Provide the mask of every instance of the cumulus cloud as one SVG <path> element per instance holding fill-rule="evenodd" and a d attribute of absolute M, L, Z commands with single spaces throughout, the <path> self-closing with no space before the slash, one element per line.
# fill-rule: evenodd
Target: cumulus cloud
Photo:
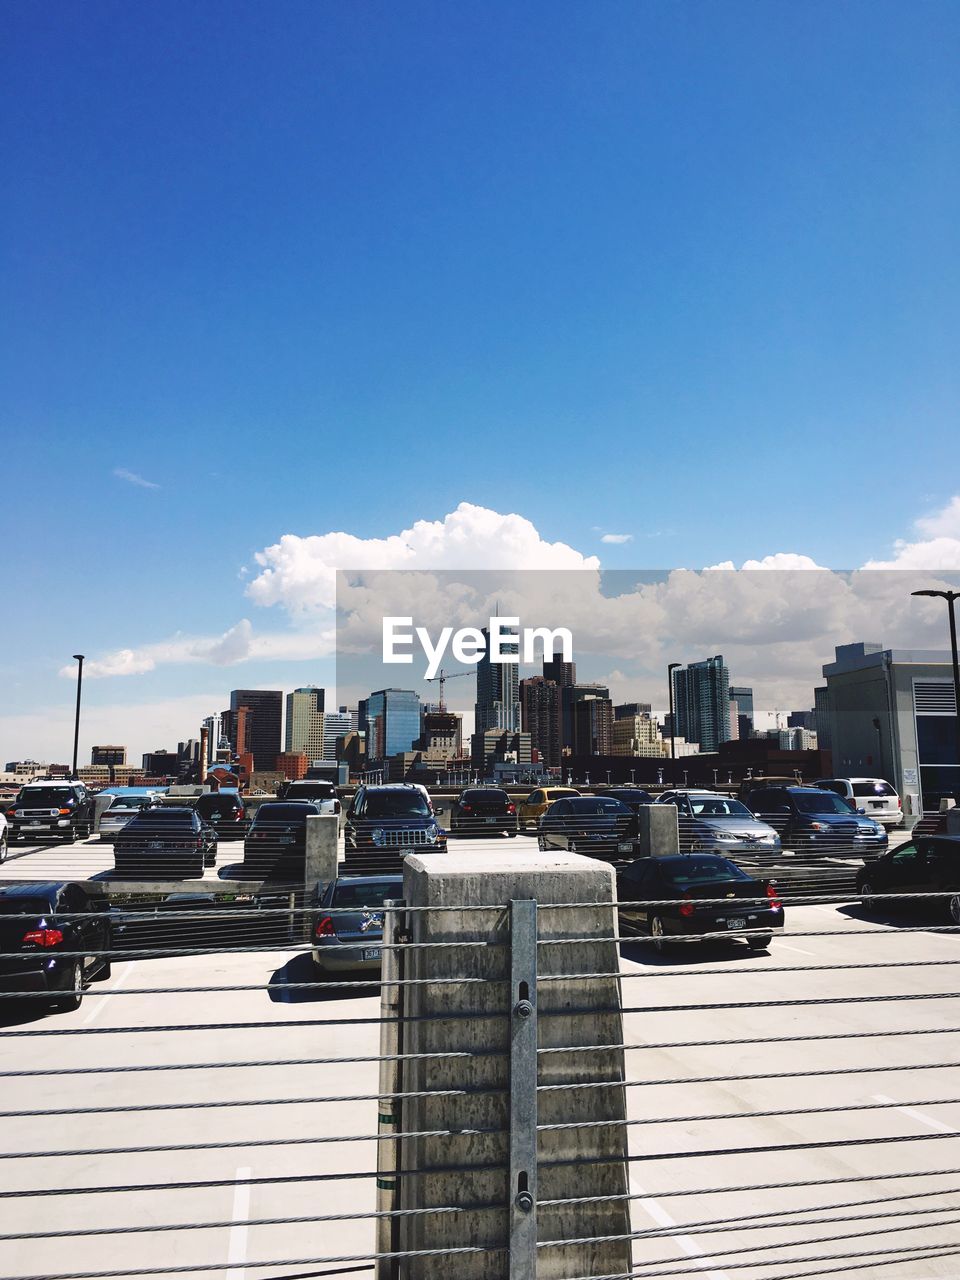
<path fill-rule="evenodd" d="M 868 569 L 902 569 L 923 570 L 935 572 L 960 569 L 960 495 L 955 495 L 942 509 L 915 520 L 913 528 L 922 536 L 913 540 L 899 538 L 894 544 L 894 555 L 892 559 L 869 561 L 864 567 Z"/>
<path fill-rule="evenodd" d="M 601 543 L 619 545 L 625 544 L 633 540 L 633 534 L 604 533 L 600 539 Z"/>
<path fill-rule="evenodd" d="M 160 485 L 144 478 L 136 473 L 124 468 L 118 467 L 113 469 L 113 475 L 117 478 L 138 487 L 149 489 L 159 489 Z"/>

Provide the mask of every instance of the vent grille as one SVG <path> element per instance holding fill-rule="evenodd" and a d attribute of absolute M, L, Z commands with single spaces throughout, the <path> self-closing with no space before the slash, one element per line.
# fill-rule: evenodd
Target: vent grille
<path fill-rule="evenodd" d="M 957 711 L 955 692 L 952 682 L 936 680 L 916 680 L 914 684 L 914 696 L 915 710 L 917 714 L 955 716 Z"/>

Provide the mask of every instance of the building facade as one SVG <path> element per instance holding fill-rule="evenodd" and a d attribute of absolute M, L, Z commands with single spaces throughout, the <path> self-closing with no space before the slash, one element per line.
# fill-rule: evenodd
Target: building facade
<path fill-rule="evenodd" d="M 737 729 L 737 740 L 751 737 L 754 729 L 754 704 L 753 691 L 752 687 L 736 686 L 729 686 L 729 697 L 731 701 L 736 703 Z M 731 707 L 731 719 L 734 713 Z"/>
<path fill-rule="evenodd" d="M 611 729 L 611 754 L 617 756 L 646 757 L 664 757 L 664 745 L 656 721 L 648 714 L 636 714 L 628 717 L 616 715 L 618 708 L 614 708 L 615 716 Z"/>
<path fill-rule="evenodd" d="M 556 682 L 541 676 L 534 676 L 521 681 L 519 687 L 522 732 L 529 733 L 533 750 L 545 766 L 552 768 L 559 766 L 561 754 L 561 690 Z"/>
<path fill-rule="evenodd" d="M 374 692 L 366 700 L 367 742 L 367 755 L 369 760 L 381 760 L 387 757 L 411 751 L 420 733 L 420 696 L 414 691 L 391 688 Z"/>
<path fill-rule="evenodd" d="M 277 755 L 281 754 L 283 698 L 282 691 L 241 689 L 230 692 L 230 710 L 235 713 L 240 708 L 247 708 L 246 749 L 253 756 L 254 768 L 258 770 L 273 771 Z M 235 740 L 231 736 L 231 745 L 238 754 L 242 754 Z"/>
<path fill-rule="evenodd" d="M 126 765 L 126 747 L 121 745 L 94 745 L 91 752 L 91 765 L 122 766 Z"/>
<path fill-rule="evenodd" d="M 310 759 L 321 758 L 323 754 L 325 690 L 314 686 L 296 688 L 286 696 L 286 718 L 284 738 L 284 752 L 294 754 L 303 753 Z"/>
<path fill-rule="evenodd" d="M 493 662 L 490 657 L 490 635 L 488 630 L 484 629 L 485 650 L 477 665 L 476 683 L 475 732 L 482 733 L 492 729 L 514 733 L 520 728 L 521 718 L 519 699 L 519 650 L 518 643 L 503 642 L 501 648 L 503 653 L 517 656 L 515 661 Z"/>
<path fill-rule="evenodd" d="M 721 654 L 711 658 L 673 670 L 674 700 L 676 721 L 675 734 L 689 742 L 697 741 L 704 752 L 716 752 L 721 742 L 729 740 L 730 695 L 728 671 Z"/>

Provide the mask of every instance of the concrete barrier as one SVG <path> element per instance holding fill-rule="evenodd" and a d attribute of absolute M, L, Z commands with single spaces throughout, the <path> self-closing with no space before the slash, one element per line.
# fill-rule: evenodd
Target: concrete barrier
<path fill-rule="evenodd" d="M 402 952 L 406 979 L 483 977 L 484 983 L 404 986 L 403 1053 L 483 1051 L 473 1058 L 404 1059 L 401 1090 L 468 1090 L 455 1096 L 429 1096 L 402 1100 L 402 1132 L 484 1130 L 502 1131 L 402 1139 L 399 1166 L 417 1176 L 401 1176 L 400 1208 L 514 1202 L 507 1171 L 510 1143 L 511 962 L 509 908 L 511 900 L 588 904 L 571 909 L 545 907 L 539 911 L 539 939 L 578 937 L 588 941 L 538 948 L 539 976 L 618 972 L 615 895 L 613 868 L 586 857 L 553 853 L 487 854 L 479 867 L 473 854 L 454 852 L 442 858 L 412 855 L 404 862 L 404 899 L 408 905 L 443 909 L 409 914 L 411 942 L 488 942 L 488 947 L 411 948 Z M 578 979 L 537 984 L 535 995 L 540 1048 L 609 1044 L 608 1051 L 538 1055 L 539 1085 L 624 1080 L 619 979 Z M 600 1128 L 540 1131 L 537 1143 L 540 1166 L 537 1201 L 580 1196 L 622 1196 L 628 1192 L 626 1127 L 616 1122 Z M 466 1210 L 457 1214 L 400 1216 L 399 1250 L 428 1250 L 481 1245 L 502 1251 L 508 1244 L 506 1213 Z M 628 1201 L 607 1200 L 597 1203 L 537 1208 L 538 1240 L 620 1235 L 630 1230 Z M 630 1269 L 629 1240 L 538 1250 L 536 1275 L 541 1278 L 619 1273 Z M 583 1088 L 537 1094 L 540 1123 L 624 1120 L 625 1100 L 622 1088 Z M 500 1280 L 508 1274 L 504 1252 L 417 1258 L 400 1266 L 400 1280 Z M 494 903 L 502 910 L 477 910 Z"/>
<path fill-rule="evenodd" d="M 305 888 L 308 898 L 319 884 L 327 884 L 338 875 L 338 841 L 339 819 L 336 815 L 318 815 L 307 816 L 306 826 Z"/>
<path fill-rule="evenodd" d="M 680 853 L 678 817 L 678 808 L 674 805 L 642 805 L 638 810 L 639 829 L 638 842 L 641 856 L 670 856 Z"/>
<path fill-rule="evenodd" d="M 94 812 L 92 829 L 93 833 L 99 833 L 100 827 L 100 822 L 103 814 L 109 808 L 112 803 L 114 798 L 113 794 L 99 794 L 94 797 Z"/>

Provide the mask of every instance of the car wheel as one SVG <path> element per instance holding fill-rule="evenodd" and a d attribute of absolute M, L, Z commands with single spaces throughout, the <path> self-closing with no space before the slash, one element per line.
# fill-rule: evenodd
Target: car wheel
<path fill-rule="evenodd" d="M 874 904 L 873 893 L 872 886 L 869 881 L 864 880 L 860 888 L 861 904 L 864 908 L 869 910 Z"/>
<path fill-rule="evenodd" d="M 538 847 L 540 851 L 547 851 L 548 846 L 545 839 L 542 835 L 538 835 Z"/>
<path fill-rule="evenodd" d="M 954 895 L 950 898 L 948 906 L 949 914 L 952 924 L 956 925 L 960 925 L 960 895 Z"/>
<path fill-rule="evenodd" d="M 654 950 L 661 955 L 665 954 L 668 946 L 667 940 L 662 919 L 658 916 L 652 916 L 650 923 L 650 933 L 653 939 Z"/>
<path fill-rule="evenodd" d="M 79 960 L 75 960 L 71 967 L 67 992 L 58 1003 L 61 1009 L 68 1011 L 74 1011 L 80 1008 L 83 996 L 82 986 L 83 982 L 82 966 Z"/>
<path fill-rule="evenodd" d="M 8 839 L 7 834 L 5 831 L 1 837 L 0 835 L 0 863 L 4 862 L 6 858 L 8 850 Z"/>
<path fill-rule="evenodd" d="M 772 940 L 772 935 L 761 935 L 763 936 L 750 937 L 747 939 L 748 945 L 751 950 L 758 951 L 767 950 L 771 944 Z"/>

